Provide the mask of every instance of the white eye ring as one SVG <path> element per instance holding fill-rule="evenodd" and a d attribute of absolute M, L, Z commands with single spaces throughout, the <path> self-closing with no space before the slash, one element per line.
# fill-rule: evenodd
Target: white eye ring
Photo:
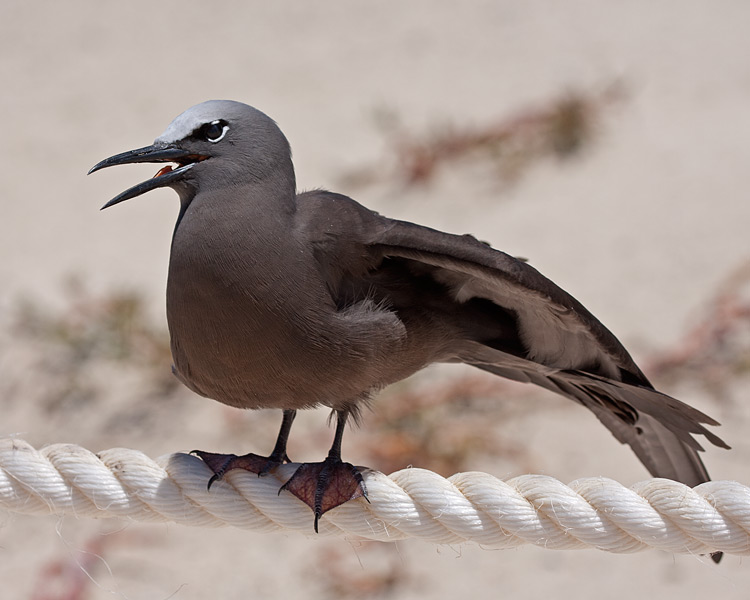
<path fill-rule="evenodd" d="M 230 127 L 225 123 L 222 128 L 221 134 L 214 138 L 209 137 L 205 138 L 212 143 L 217 143 L 223 139 L 228 131 Z M 219 119 L 210 123 L 212 125 L 218 125 L 222 122 Z"/>

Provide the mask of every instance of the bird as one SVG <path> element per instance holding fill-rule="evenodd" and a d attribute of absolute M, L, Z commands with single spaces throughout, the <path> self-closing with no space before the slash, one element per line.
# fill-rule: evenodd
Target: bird
<path fill-rule="evenodd" d="M 335 435 L 325 460 L 301 464 L 282 488 L 306 503 L 313 510 L 315 532 L 322 514 L 345 502 L 368 496 L 360 468 L 342 460 L 342 439 L 348 420 L 358 421 L 378 391 L 435 363 L 464 363 L 501 377 L 540 386 L 587 407 L 620 443 L 628 444 L 652 476 L 673 479 L 692 487 L 710 479 L 695 434 L 724 449 L 730 446 L 705 427 L 719 423 L 693 407 L 656 390 L 616 337 L 576 299 L 526 262 L 469 235 L 457 235 L 380 215 L 345 195 L 321 189 L 298 191 L 289 142 L 275 121 L 253 106 L 230 100 L 208 100 L 178 115 L 152 145 L 105 158 L 88 172 L 131 163 L 165 163 L 155 176 L 126 190 L 102 206 L 102 210 L 161 187 L 171 187 L 179 196 L 180 208 L 172 238 L 166 295 L 167 313 L 174 375 L 193 392 L 231 406 L 247 409 L 280 408 L 283 419 L 275 446 L 269 456 L 224 454 L 194 450 L 213 472 L 207 487 L 233 468 L 264 475 L 288 461 L 287 442 L 297 410 L 323 406 L 335 417 Z"/>

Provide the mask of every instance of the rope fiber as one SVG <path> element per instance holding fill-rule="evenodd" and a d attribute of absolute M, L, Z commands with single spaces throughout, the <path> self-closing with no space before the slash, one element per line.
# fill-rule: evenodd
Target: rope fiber
<path fill-rule="evenodd" d="M 711 481 L 692 488 L 667 479 L 651 479 L 627 488 L 605 477 L 581 478 L 567 486 L 550 476 L 524 475 L 504 481 L 487 474 L 476 472 L 459 473 L 447 479 L 424 469 L 408 468 L 389 475 L 367 470 L 363 473 L 370 502 L 358 498 L 326 513 L 320 521 L 320 535 L 335 535 L 384 541 L 417 538 L 439 544 L 474 543 L 493 548 L 511 548 L 527 544 L 553 549 L 595 548 L 616 553 L 629 553 L 654 548 L 674 553 L 706 554 L 715 551 L 750 556 L 750 488 L 733 481 Z M 0 444 L 0 508 L 13 512 L 34 515 L 53 514 L 100 518 L 114 517 L 147 522 L 170 522 L 203 527 L 231 526 L 262 532 L 288 530 L 314 535 L 311 509 L 290 494 L 278 490 L 299 465 L 284 464 L 272 474 L 260 477 L 242 470 L 230 471 L 208 491 L 206 485 L 212 473 L 196 456 L 178 453 L 152 460 L 139 451 L 117 448 L 95 454 L 74 444 L 54 444 L 38 450 L 22 439 L 1 439 Z"/>

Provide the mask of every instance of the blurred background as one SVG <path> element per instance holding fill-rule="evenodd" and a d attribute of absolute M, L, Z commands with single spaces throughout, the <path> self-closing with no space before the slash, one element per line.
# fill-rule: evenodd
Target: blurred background
<path fill-rule="evenodd" d="M 750 5 L 743 1 L 478 1 L 466 4 L 443 1 L 221 2 L 176 1 L 111 3 L 4 0 L 0 6 L 0 113 L 3 117 L 0 151 L 0 436 L 20 436 L 36 446 L 71 441 L 95 451 L 118 446 L 137 448 L 153 456 L 195 448 L 240 453 L 270 449 L 281 415 L 237 411 L 188 393 L 172 379 L 163 307 L 170 238 L 178 207 L 175 193 L 164 189 L 100 214 L 97 208 L 122 190 L 153 175 L 154 166 L 122 167 L 86 178 L 86 171 L 101 158 L 150 143 L 179 112 L 205 99 L 226 98 L 250 103 L 275 118 L 292 143 L 300 188 L 324 187 L 351 195 L 381 213 L 457 233 L 469 232 L 514 255 L 521 256 L 577 297 L 623 341 L 656 385 L 724 423 L 718 432 L 734 450 L 707 449 L 704 459 L 713 477 L 750 483 L 750 402 L 750 201 Z M 435 598 L 509 596 L 514 598 L 747 597 L 750 575 L 741 558 L 727 556 L 718 568 L 705 557 L 644 553 L 623 557 L 594 551 L 488 551 L 475 546 L 439 547 L 412 541 L 384 544 L 160 525 L 4 515 L 0 520 L 0 581 L 6 598 L 40 600 L 257 598 Z M 382 393 L 362 426 L 345 437 L 344 458 L 387 472 L 413 465 L 447 474 L 480 469 L 501 477 L 543 472 L 568 482 L 578 477 L 604 475 L 628 485 L 648 477 L 644 468 L 588 412 L 563 398 L 460 368 L 431 369 Z M 289 445 L 295 460 L 320 460 L 333 436 L 323 410 L 303 414 Z"/>

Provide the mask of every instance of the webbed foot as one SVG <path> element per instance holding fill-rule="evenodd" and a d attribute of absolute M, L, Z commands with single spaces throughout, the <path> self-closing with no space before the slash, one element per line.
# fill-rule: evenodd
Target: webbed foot
<path fill-rule="evenodd" d="M 358 468 L 337 458 L 329 456 L 325 461 L 317 463 L 304 463 L 297 469 L 292 477 L 280 488 L 279 493 L 283 490 L 287 490 L 304 502 L 312 509 L 315 515 L 314 528 L 317 534 L 319 518 L 326 512 L 346 502 L 361 497 L 367 498 L 367 493 L 363 478 Z"/>
<path fill-rule="evenodd" d="M 190 453 L 197 455 L 212 470 L 214 474 L 209 480 L 207 486 L 209 490 L 214 482 L 221 479 L 227 472 L 233 469 L 243 469 L 261 476 L 266 474 L 277 467 L 281 464 L 290 461 L 286 455 L 265 457 L 250 453 L 245 455 L 239 456 L 232 454 L 222 454 L 194 450 Z"/>

